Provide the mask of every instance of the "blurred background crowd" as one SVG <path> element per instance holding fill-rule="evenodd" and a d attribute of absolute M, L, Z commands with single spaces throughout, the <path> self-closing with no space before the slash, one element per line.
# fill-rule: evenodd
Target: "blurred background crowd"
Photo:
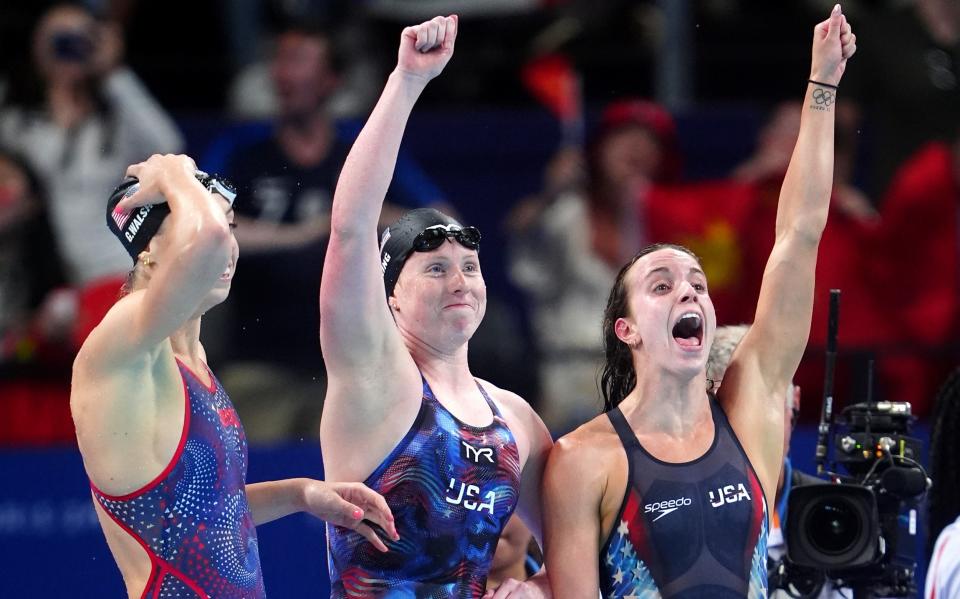
<path fill-rule="evenodd" d="M 68 4 L 15 0 L 0 5 L 0 441 L 10 451 L 75 443 L 68 404 L 72 355 L 112 303 L 132 264 L 104 224 L 104 202 L 126 167 L 155 153 L 186 152 L 207 172 L 218 172 L 238 185 L 237 230 L 241 256 L 230 299 L 204 318 L 204 342 L 212 366 L 233 398 L 254 444 L 315 437 L 326 384 L 317 333 L 317 299 L 333 193 L 341 164 L 394 62 L 401 27 L 440 14 L 459 13 L 461 29 L 453 62 L 428 91 L 413 115 L 383 217 L 385 224 L 407 207 L 438 206 L 479 227 L 490 306 L 470 351 L 473 373 L 525 396 L 558 436 L 599 412 L 596 372 L 602 356 L 599 320 L 617 267 L 648 241 L 682 242 L 702 257 L 721 325 L 749 322 L 772 238 L 777 196 L 798 131 L 812 26 L 828 12 L 833 0 L 775 3 L 741 0 L 93 0 Z M 875 361 L 874 400 L 910 401 L 921 422 L 933 412 L 935 391 L 960 360 L 960 244 L 960 5 L 954 0 L 847 0 L 842 7 L 858 34 L 858 49 L 838 92 L 834 198 L 820 253 L 810 347 L 795 379 L 807 398 L 800 420 L 811 424 L 819 414 L 829 288 L 843 290 L 835 394 L 840 405 L 865 400 L 868 361 Z"/>
<path fill-rule="evenodd" d="M 454 62 L 429 91 L 414 117 L 388 199 L 385 223 L 407 206 L 440 205 L 483 230 L 484 269 L 491 300 L 486 320 L 471 347 L 474 372 L 527 397 L 557 434 L 596 414 L 601 310 L 617 266 L 648 241 L 675 241 L 693 248 L 704 260 L 721 324 L 748 322 L 772 236 L 777 195 L 797 132 L 811 26 L 831 3 L 809 0 L 779 5 L 749 1 L 421 0 L 301 0 L 183 1 L 92 0 L 77 3 L 5 2 L 0 9 L 0 409 L 0 444 L 72 443 L 68 401 L 71 354 L 111 304 L 131 265 L 104 225 L 103 204 L 127 165 L 157 152 L 187 152 L 203 170 L 221 173 L 239 185 L 238 234 L 242 256 L 231 299 L 205 318 L 205 346 L 256 442 L 314 435 L 324 390 L 324 370 L 317 339 L 317 297 L 332 196 L 341 163 L 395 59 L 396 38 L 403 25 L 440 13 L 460 13 L 464 25 Z M 809 397 L 819 397 L 828 288 L 843 289 L 838 401 L 863 400 L 867 361 L 876 360 L 876 399 L 911 401 L 920 417 L 929 413 L 932 395 L 958 357 L 958 185 L 960 173 L 960 5 L 949 0 L 857 0 L 843 6 L 858 31 L 859 52 L 839 91 L 834 210 L 819 255 L 817 302 L 809 351 L 796 379 Z M 806 402 L 805 421 L 815 417 L 816 402 Z"/>

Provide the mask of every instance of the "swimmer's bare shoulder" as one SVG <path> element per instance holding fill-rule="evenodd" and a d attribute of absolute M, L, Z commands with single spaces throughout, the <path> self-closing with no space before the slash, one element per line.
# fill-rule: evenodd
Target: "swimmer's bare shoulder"
<path fill-rule="evenodd" d="M 129 484 L 118 480 L 118 473 L 136 470 L 149 470 L 149 464 L 154 461 L 152 454 L 161 446 L 164 450 L 181 433 L 185 407 L 183 387 L 169 341 L 164 341 L 146 351 L 131 351 L 124 341 L 129 320 L 138 308 L 137 291 L 119 300 L 89 336 L 78 353 L 73 365 L 70 403 L 79 445 L 92 481 L 108 493 L 113 480 L 122 488 Z M 157 438 L 157 430 L 170 431 L 170 440 Z M 140 480 L 130 480 L 129 485 L 135 485 Z"/>

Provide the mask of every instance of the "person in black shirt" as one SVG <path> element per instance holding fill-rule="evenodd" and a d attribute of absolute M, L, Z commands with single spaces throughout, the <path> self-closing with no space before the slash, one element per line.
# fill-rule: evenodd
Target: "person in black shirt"
<path fill-rule="evenodd" d="M 278 117 L 268 138 L 249 140 L 227 155 L 224 174 L 237 185 L 239 193 L 236 203 L 237 238 L 244 254 L 244 269 L 236 279 L 229 303 L 230 312 L 221 324 L 225 329 L 224 355 L 235 367 L 222 370 L 241 412 L 259 410 L 261 414 L 244 417 L 251 438 L 263 440 L 314 432 L 324 391 L 325 374 L 318 339 L 319 320 L 317 304 L 319 279 L 328 240 L 332 194 L 354 135 L 347 124 L 335 122 L 327 109 L 327 102 L 339 84 L 339 64 L 332 39 L 323 29 L 298 23 L 279 34 L 269 69 L 278 105 Z M 415 206 L 441 202 L 440 193 L 419 172 L 398 172 L 390 197 L 403 204 Z M 417 170 L 407 160 L 399 169 Z M 261 401 L 265 393 L 272 399 L 268 402 Z"/>

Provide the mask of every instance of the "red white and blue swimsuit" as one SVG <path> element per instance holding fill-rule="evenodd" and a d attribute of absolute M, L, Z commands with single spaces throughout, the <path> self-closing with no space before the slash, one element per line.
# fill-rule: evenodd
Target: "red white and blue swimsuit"
<path fill-rule="evenodd" d="M 207 386 L 178 359 L 178 365 L 184 386 L 185 418 L 181 439 L 172 460 L 160 475 L 139 490 L 122 496 L 107 495 L 91 484 L 94 497 L 106 514 L 145 549 L 151 561 L 151 573 L 140 599 L 180 598 L 257 599 L 265 597 L 254 524 L 244 493 L 248 459 L 246 438 L 234 407 L 217 379 L 210 372 L 211 386 Z"/>
<path fill-rule="evenodd" d="M 438 401 L 424 379 L 421 409 L 406 436 L 364 483 L 383 495 L 392 511 L 400 541 L 385 540 L 390 552 L 382 553 L 352 529 L 328 525 L 328 558 L 332 599 L 367 597 L 415 599 L 479 599 L 485 592 L 487 574 L 501 532 L 517 505 L 520 479 L 519 452 L 511 430 L 481 386 L 480 390 L 494 415 L 489 426 L 477 427 L 461 422 Z"/>
<path fill-rule="evenodd" d="M 767 595 L 767 511 L 765 499 L 759 480 L 718 402 L 710 395 L 710 403 L 715 430 L 713 444 L 702 457 L 687 463 L 666 463 L 652 456 L 642 447 L 619 408 L 615 408 L 607 413 L 626 450 L 629 466 L 629 478 L 623 502 L 614 527 L 599 554 L 600 589 L 603 597 L 629 597 L 685 599 L 765 599 Z"/>

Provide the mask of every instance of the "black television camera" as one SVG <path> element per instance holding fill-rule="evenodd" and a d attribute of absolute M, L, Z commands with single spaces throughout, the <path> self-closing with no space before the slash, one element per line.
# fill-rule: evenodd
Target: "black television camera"
<path fill-rule="evenodd" d="M 846 406 L 838 420 L 833 447 L 834 458 L 829 472 L 824 472 L 832 423 L 832 383 L 835 358 L 839 291 L 831 289 L 831 296 L 824 397 L 816 455 L 818 474 L 829 477 L 823 483 L 792 488 L 789 496 L 786 524 L 787 553 L 785 559 L 774 566 L 770 579 L 771 589 L 778 587 L 797 597 L 814 597 L 828 579 L 835 586 L 851 589 L 855 598 L 915 596 L 915 561 L 918 503 L 929 486 L 927 473 L 919 462 L 921 442 L 909 435 L 914 419 L 909 402 L 872 402 L 872 362 L 868 374 L 867 402 Z M 838 462 L 848 474 L 835 473 Z"/>

